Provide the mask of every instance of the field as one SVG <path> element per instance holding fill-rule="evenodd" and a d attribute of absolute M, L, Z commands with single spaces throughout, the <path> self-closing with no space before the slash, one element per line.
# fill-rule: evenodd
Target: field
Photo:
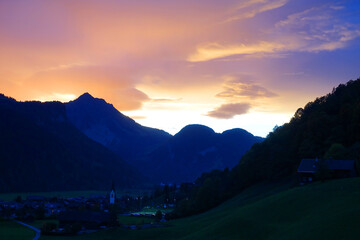
<path fill-rule="evenodd" d="M 66 198 L 81 197 L 89 197 L 93 195 L 105 195 L 110 192 L 108 191 L 98 191 L 92 190 L 94 191 L 75 191 L 53 192 L 38 192 L 16 193 L 0 193 L 0 198 L 1 200 L 10 201 L 14 200 L 17 196 L 21 196 L 23 200 L 28 196 L 42 196 L 51 198 L 52 197 L 62 197 Z M 145 194 L 150 194 L 152 190 L 134 189 L 123 189 L 125 190 L 117 191 L 117 196 L 122 196 L 127 195 L 135 197 L 137 196 L 141 196 Z"/>
<path fill-rule="evenodd" d="M 9 221 L 3 222 L 5 221 L 0 221 L 0 239 L 3 240 L 22 240 L 27 239 L 31 240 L 35 235 L 34 231 L 22 225 L 15 222 Z"/>
<path fill-rule="evenodd" d="M 144 208 L 143 210 L 138 212 L 134 212 L 134 214 L 151 214 L 155 215 L 158 210 L 159 210 L 163 213 L 168 213 L 173 211 L 173 208 Z"/>

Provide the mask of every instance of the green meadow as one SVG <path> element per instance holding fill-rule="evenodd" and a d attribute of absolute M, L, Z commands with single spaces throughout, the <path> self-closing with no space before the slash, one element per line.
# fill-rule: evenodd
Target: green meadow
<path fill-rule="evenodd" d="M 163 213 L 168 213 L 173 211 L 173 208 L 144 208 L 143 210 L 138 212 L 134 212 L 134 214 L 151 214 L 155 215 L 157 211 L 161 211 Z"/>
<path fill-rule="evenodd" d="M 297 239 L 325 239 L 329 240 L 350 239 L 359 239 L 360 233 L 360 178 L 355 178 L 314 183 L 306 186 L 298 187 L 278 192 L 282 189 L 270 189 L 261 185 L 250 188 L 214 209 L 205 213 L 183 219 L 168 221 L 169 227 L 135 230 L 120 229 L 110 230 L 105 230 L 95 233 L 72 237 L 72 239 L 85 239 L 89 240 L 96 239 L 161 239 L 177 239 L 181 240 L 200 239 L 210 240 L 215 239 L 253 240 L 258 239 L 280 240 Z M 42 236 L 42 240 L 66 239 L 63 237 L 52 237 Z"/>
<path fill-rule="evenodd" d="M 18 223 L 11 221 L 0 221 L 0 239 L 3 240 L 24 240 L 28 239 L 31 240 L 35 236 L 35 232 L 32 230 Z"/>

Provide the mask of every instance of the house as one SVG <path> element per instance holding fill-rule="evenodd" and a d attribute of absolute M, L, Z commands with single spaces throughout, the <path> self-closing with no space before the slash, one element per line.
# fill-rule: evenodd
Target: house
<path fill-rule="evenodd" d="M 355 160 L 322 160 L 317 158 L 315 159 L 302 159 L 298 168 L 297 173 L 298 173 L 300 182 L 304 183 L 313 181 L 319 171 L 323 170 L 327 173 L 329 178 L 340 178 L 355 177 L 356 175 L 355 164 Z"/>
<path fill-rule="evenodd" d="M 70 226 L 76 224 L 80 224 L 82 228 L 83 227 L 87 229 L 97 229 L 101 226 L 106 226 L 110 224 L 111 222 L 110 214 L 108 213 L 101 212 L 85 211 L 67 211 L 62 213 L 61 213 L 58 218 L 59 222 L 59 228 L 65 228 L 66 226 Z"/>
<path fill-rule="evenodd" d="M 298 168 L 297 172 L 299 176 L 300 180 L 300 182 L 312 182 L 315 174 L 317 172 L 319 163 L 319 161 L 316 157 L 316 159 L 302 159 Z"/>

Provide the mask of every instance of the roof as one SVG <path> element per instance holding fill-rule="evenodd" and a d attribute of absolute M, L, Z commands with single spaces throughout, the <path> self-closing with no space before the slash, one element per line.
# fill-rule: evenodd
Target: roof
<path fill-rule="evenodd" d="M 327 160 L 326 162 L 329 169 L 334 170 L 353 170 L 355 166 L 355 161 L 353 160 Z"/>
<path fill-rule="evenodd" d="M 317 159 L 302 159 L 298 168 L 297 172 L 310 173 L 315 173 L 318 169 L 318 164 L 319 160 Z"/>
<path fill-rule="evenodd" d="M 324 160 L 325 163 L 330 170 L 354 170 L 355 168 L 355 161 L 353 160 Z M 320 160 L 318 159 L 302 159 L 298 168 L 297 172 L 302 173 L 315 173 L 318 169 Z"/>

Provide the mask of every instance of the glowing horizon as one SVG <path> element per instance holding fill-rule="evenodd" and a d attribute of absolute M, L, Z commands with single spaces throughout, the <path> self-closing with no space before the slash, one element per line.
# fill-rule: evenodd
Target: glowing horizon
<path fill-rule="evenodd" d="M 206 125 L 219 132 L 232 128 L 242 128 L 256 135 L 265 136 L 276 126 L 287 122 L 298 108 L 318 97 L 326 94 L 339 84 L 359 77 L 360 33 L 360 3 L 354 0 L 346 1 L 325 0 L 315 1 L 276 0 L 212 1 L 173 1 L 157 0 L 136 2 L 124 0 L 92 0 L 66 1 L 18 0 L 20 1 L 0 1 L 0 85 L 1 93 L 19 100 L 61 101 L 66 102 L 74 99 L 85 92 L 111 103 L 120 111 L 146 126 L 160 128 L 174 134 L 187 124 L 196 123 Z"/>

